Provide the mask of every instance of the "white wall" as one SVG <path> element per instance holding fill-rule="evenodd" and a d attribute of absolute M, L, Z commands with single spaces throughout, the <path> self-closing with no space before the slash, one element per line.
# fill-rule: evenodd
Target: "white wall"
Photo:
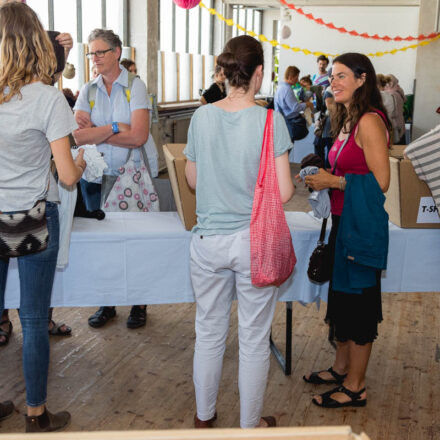
<path fill-rule="evenodd" d="M 320 6 L 304 8 L 306 12 L 311 12 L 315 17 L 319 17 L 328 22 L 332 22 L 337 26 L 343 26 L 347 29 L 354 29 L 361 33 L 365 32 L 372 34 L 395 36 L 418 35 L 419 6 L 398 7 L 348 6 L 340 7 Z M 344 34 L 318 24 L 290 10 L 291 21 L 280 22 L 280 31 L 285 24 L 291 28 L 291 37 L 280 42 L 293 46 L 311 50 L 332 53 L 356 52 L 367 53 L 388 50 L 412 44 L 408 42 L 387 42 L 379 40 L 365 39 Z M 394 74 L 398 79 L 405 93 L 411 93 L 413 89 L 413 81 L 415 77 L 416 55 L 416 50 L 409 50 L 395 54 L 371 58 L 377 73 Z M 316 56 L 281 49 L 280 56 L 280 75 L 284 75 L 285 68 L 290 65 L 296 65 L 301 71 L 300 76 L 317 73 Z"/>

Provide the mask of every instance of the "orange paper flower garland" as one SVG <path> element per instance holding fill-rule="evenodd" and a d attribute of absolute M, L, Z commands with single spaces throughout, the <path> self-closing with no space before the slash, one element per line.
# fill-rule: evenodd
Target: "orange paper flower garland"
<path fill-rule="evenodd" d="M 365 32 L 360 33 L 355 30 L 348 30 L 344 27 L 339 27 L 335 26 L 332 22 L 324 22 L 323 18 L 318 18 L 314 17 L 312 13 L 305 13 L 302 8 L 298 7 L 291 3 L 289 3 L 285 0 L 279 0 L 281 4 L 286 6 L 310 20 L 334 30 L 336 30 L 342 33 L 348 33 L 349 35 L 361 37 L 366 39 L 370 39 L 388 41 L 414 41 L 431 40 L 436 37 L 440 35 L 440 33 L 433 32 L 427 35 L 422 34 L 415 37 L 414 36 L 400 37 L 402 36 L 391 37 L 387 35 L 383 36 L 376 35 L 371 35 Z"/>

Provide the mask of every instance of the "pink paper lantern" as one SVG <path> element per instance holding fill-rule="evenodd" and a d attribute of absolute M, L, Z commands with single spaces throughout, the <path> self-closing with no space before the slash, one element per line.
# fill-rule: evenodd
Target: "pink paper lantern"
<path fill-rule="evenodd" d="M 201 0 L 173 0 L 176 5 L 182 8 L 186 9 L 190 9 L 195 7 L 199 4 Z"/>

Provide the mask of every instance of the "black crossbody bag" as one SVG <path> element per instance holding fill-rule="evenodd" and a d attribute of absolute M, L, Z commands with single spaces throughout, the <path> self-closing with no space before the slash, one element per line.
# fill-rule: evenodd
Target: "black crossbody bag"
<path fill-rule="evenodd" d="M 312 253 L 310 257 L 307 273 L 310 280 L 317 283 L 323 283 L 329 281 L 331 276 L 331 257 L 329 246 L 325 242 L 325 237 L 327 222 L 327 218 L 324 218 L 322 224 L 320 235 L 317 244 L 317 246 Z M 338 158 L 349 139 L 351 135 L 351 131 L 338 151 L 332 170 L 333 175 L 335 172 Z"/>

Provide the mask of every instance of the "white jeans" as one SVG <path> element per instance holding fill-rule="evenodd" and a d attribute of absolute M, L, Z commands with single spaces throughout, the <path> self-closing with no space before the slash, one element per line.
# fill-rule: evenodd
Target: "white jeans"
<path fill-rule="evenodd" d="M 217 396 L 221 375 L 225 344 L 229 328 L 230 311 L 235 292 L 238 302 L 239 370 L 240 414 L 240 425 L 243 429 L 257 426 L 260 420 L 270 361 L 270 348 L 269 341 L 271 325 L 276 305 L 278 289 L 274 287 L 256 288 L 251 284 L 250 273 L 250 249 L 249 228 L 230 235 L 201 236 L 193 235 L 191 245 L 191 276 L 197 305 L 195 329 L 196 336 L 193 377 L 196 397 L 197 415 L 200 420 L 208 420 L 214 416 Z"/>

